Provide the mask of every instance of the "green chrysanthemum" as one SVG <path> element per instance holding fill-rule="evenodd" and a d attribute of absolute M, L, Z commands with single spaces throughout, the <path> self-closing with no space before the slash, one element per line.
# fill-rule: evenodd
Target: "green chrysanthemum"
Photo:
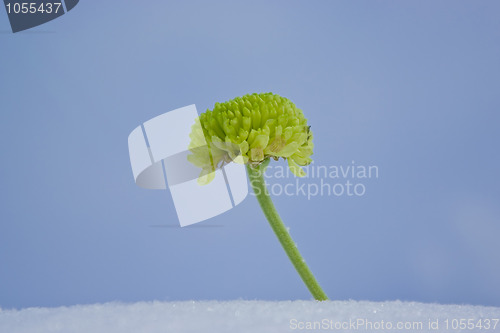
<path fill-rule="evenodd" d="M 306 175 L 300 166 L 305 166 L 311 163 L 313 151 L 312 133 L 303 112 L 288 99 L 272 93 L 249 94 L 223 103 L 216 103 L 213 110 L 208 110 L 200 116 L 192 128 L 190 150 L 193 154 L 188 157 L 189 161 L 203 170 L 199 178 L 199 183 L 207 183 L 212 180 L 215 169 L 232 161 L 257 166 L 269 157 L 277 160 L 281 157 L 287 160 L 291 171 L 296 175 L 301 177 Z"/>
<path fill-rule="evenodd" d="M 271 157 L 277 161 L 280 157 L 287 160 L 291 171 L 298 176 L 306 175 L 301 167 L 310 164 L 313 151 L 312 133 L 302 112 L 289 99 L 270 93 L 245 95 L 223 103 L 216 103 L 213 110 L 208 110 L 197 118 L 190 134 L 191 141 L 189 147 L 192 154 L 187 159 L 202 170 L 198 180 L 198 184 L 208 184 L 215 176 L 215 170 L 231 162 L 245 164 L 250 182 L 260 206 L 282 246 L 303 281 L 315 299 L 322 301 L 328 298 L 302 257 L 276 209 L 267 190 L 264 173 Z"/>

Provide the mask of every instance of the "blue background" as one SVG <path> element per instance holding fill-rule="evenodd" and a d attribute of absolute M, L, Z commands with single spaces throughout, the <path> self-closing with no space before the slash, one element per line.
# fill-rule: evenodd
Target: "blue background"
<path fill-rule="evenodd" d="M 315 163 L 325 165 L 378 165 L 380 178 L 366 181 L 367 193 L 361 197 L 275 197 L 275 202 L 307 262 L 331 299 L 388 300 L 476 304 L 500 306 L 500 190 L 498 149 L 500 122 L 500 3 L 496 1 L 264 1 L 100 2 L 84 1 L 63 17 L 25 32 L 11 34 L 6 12 L 0 9 L 0 153 L 0 304 L 1 308 L 66 305 L 113 301 L 216 299 L 254 299 L 277 300 L 311 298 L 267 224 L 254 197 L 249 196 L 241 205 L 196 227 L 180 228 L 169 191 L 142 190 L 133 183 L 126 138 L 136 126 L 164 112 L 194 103 L 201 112 L 215 103 L 251 92 L 272 91 L 289 98 L 305 111 L 315 136 Z"/>

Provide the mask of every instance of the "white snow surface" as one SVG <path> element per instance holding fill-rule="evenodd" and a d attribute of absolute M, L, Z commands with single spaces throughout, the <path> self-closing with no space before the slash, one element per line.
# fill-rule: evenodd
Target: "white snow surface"
<path fill-rule="evenodd" d="M 324 302 L 308 301 L 196 301 L 166 302 L 110 303 L 50 308 L 0 309 L 0 333 L 40 333 L 49 332 L 80 333 L 107 333 L 146 332 L 150 333 L 189 332 L 232 332 L 364 332 L 368 331 L 385 332 L 500 332 L 500 322 L 493 328 L 496 319 L 500 319 L 500 307 L 491 307 L 464 305 L 445 305 L 395 301 L 385 302 L 353 301 L 328 301 Z M 452 324 L 460 325 L 461 318 L 463 323 L 467 323 L 469 327 L 461 330 L 458 325 L 454 330 Z M 489 330 L 484 327 L 489 320 L 490 326 Z M 477 324 L 483 325 L 481 330 Z M 446 329 L 446 319 L 449 325 Z M 430 329 L 429 322 L 433 325 Z"/>

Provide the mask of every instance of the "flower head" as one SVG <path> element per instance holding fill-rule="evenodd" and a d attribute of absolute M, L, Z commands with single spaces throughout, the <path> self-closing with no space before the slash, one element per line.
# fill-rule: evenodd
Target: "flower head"
<path fill-rule="evenodd" d="M 305 176 L 304 171 L 299 167 L 310 164 L 313 151 L 312 133 L 303 112 L 288 99 L 272 93 L 255 93 L 239 97 L 223 103 L 216 103 L 213 110 L 208 110 L 199 117 L 193 126 L 190 136 L 191 140 L 189 148 L 192 154 L 188 156 L 188 160 L 196 166 L 202 168 L 199 183 L 209 183 L 213 178 L 215 169 L 233 161 L 237 163 L 248 164 L 255 166 L 270 158 L 277 160 L 281 157 L 287 160 L 290 169 L 296 176 Z"/>

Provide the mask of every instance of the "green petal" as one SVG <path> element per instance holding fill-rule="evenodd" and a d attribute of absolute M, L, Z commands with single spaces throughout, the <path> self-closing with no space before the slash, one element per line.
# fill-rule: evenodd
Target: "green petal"
<path fill-rule="evenodd" d="M 242 154 L 246 154 L 248 152 L 249 148 L 248 142 L 246 141 L 244 141 L 240 143 L 239 146 L 241 153 Z"/>
<path fill-rule="evenodd" d="M 260 134 L 258 135 L 257 135 L 251 144 L 250 147 L 253 148 L 257 147 L 263 149 L 266 147 L 269 141 L 269 136 L 264 134 Z"/>
<path fill-rule="evenodd" d="M 200 175 L 197 180 L 197 183 L 200 185 L 206 185 L 210 183 L 215 177 L 215 171 L 209 170 L 205 170 L 204 168 L 200 174 Z"/>
<path fill-rule="evenodd" d="M 304 177 L 306 174 L 301 167 L 296 164 L 292 159 L 288 159 L 288 165 L 293 174 L 298 177 Z"/>
<path fill-rule="evenodd" d="M 292 155 L 297 151 L 299 144 L 295 142 L 292 142 L 288 144 L 280 151 L 279 152 L 277 156 L 286 157 L 288 157 Z"/>

